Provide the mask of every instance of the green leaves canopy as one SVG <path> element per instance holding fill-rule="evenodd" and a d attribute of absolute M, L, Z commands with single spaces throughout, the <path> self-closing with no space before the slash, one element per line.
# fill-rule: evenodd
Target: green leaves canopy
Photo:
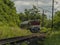
<path fill-rule="evenodd" d="M 40 15 L 38 8 L 37 10 L 36 6 L 32 6 L 34 7 L 31 9 L 25 9 L 24 13 L 20 13 L 20 19 L 21 21 L 32 20 L 37 19 L 41 19 L 41 13 Z"/>
<path fill-rule="evenodd" d="M 0 0 L 0 22 L 2 22 L 6 24 L 6 23 L 10 25 L 11 23 L 11 25 L 14 24 L 14 25 L 19 23 L 20 22 L 19 19 L 19 15 L 17 15 L 16 10 L 15 6 L 14 8 L 14 3 L 12 1 L 8 0 Z"/>
<path fill-rule="evenodd" d="M 54 20 L 54 28 L 56 29 L 60 29 L 60 11 L 58 11 L 55 13 Z"/>

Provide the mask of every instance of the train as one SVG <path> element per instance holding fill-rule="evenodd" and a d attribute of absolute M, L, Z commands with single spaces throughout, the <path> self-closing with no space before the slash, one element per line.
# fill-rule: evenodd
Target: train
<path fill-rule="evenodd" d="M 27 20 L 29 21 L 24 21 L 20 23 L 20 28 L 27 29 L 31 31 L 32 33 L 36 33 L 40 31 L 40 20 Z"/>

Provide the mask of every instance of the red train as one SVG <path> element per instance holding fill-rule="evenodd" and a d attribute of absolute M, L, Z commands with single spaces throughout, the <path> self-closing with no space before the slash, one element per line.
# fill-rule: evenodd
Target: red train
<path fill-rule="evenodd" d="M 40 20 L 28 20 L 30 21 L 25 21 L 20 24 L 20 27 L 23 28 L 28 29 L 32 32 L 35 33 L 40 31 Z"/>

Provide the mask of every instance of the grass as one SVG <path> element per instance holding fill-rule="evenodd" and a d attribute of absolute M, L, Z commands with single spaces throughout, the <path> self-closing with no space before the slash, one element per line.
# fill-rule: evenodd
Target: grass
<path fill-rule="evenodd" d="M 29 30 L 25 30 L 21 29 L 17 26 L 13 26 L 3 25 L 5 26 L 0 26 L 0 39 L 8 38 L 21 36 L 26 36 L 32 34 Z M 50 37 L 46 36 L 48 37 L 45 39 L 44 45 L 60 45 L 60 31 L 54 31 L 56 32 L 52 32 L 49 36 Z M 42 28 L 45 29 L 41 31 L 43 32 L 46 32 L 47 31 L 46 28 Z M 49 28 L 48 30 L 50 30 Z"/>
<path fill-rule="evenodd" d="M 52 32 L 50 36 L 45 40 L 44 44 L 47 45 L 60 45 L 60 31 L 54 31 L 56 32 Z"/>
<path fill-rule="evenodd" d="M 8 38 L 20 36 L 26 36 L 31 34 L 32 33 L 28 30 L 23 30 L 18 27 L 19 26 L 14 26 L 12 27 L 4 25 L 5 26 L 0 26 L 0 39 Z"/>

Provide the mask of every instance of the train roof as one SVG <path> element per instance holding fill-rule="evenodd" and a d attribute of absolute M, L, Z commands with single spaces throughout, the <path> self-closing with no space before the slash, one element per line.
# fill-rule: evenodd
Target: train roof
<path fill-rule="evenodd" d="M 38 19 L 39 20 L 35 19 L 37 20 L 34 20 L 24 21 L 19 24 L 27 24 L 31 21 L 41 21 Z"/>
<path fill-rule="evenodd" d="M 28 24 L 30 22 L 28 21 L 23 21 L 25 22 L 21 22 L 21 24 Z"/>

